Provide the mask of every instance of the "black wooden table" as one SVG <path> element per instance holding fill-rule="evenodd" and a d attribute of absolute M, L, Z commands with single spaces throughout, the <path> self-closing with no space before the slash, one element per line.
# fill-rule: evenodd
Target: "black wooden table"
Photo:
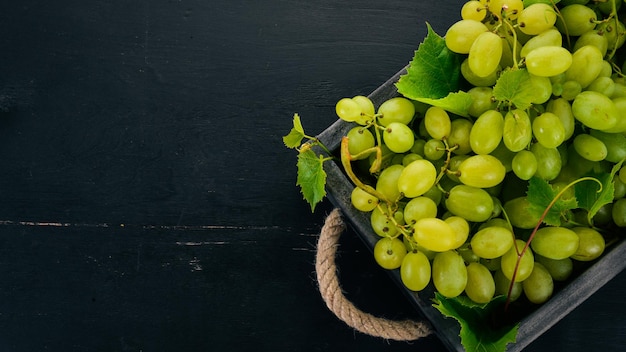
<path fill-rule="evenodd" d="M 369 93 L 408 62 L 426 32 L 426 20 L 440 33 L 458 18 L 459 1 L 244 1 L 240 0 L 48 1 L 23 0 L 0 6 L 0 240 L 0 351 L 331 351 L 344 350 L 443 351 L 443 346 L 434 336 L 412 343 L 389 342 L 355 333 L 327 311 L 317 291 L 313 267 L 315 241 L 323 220 L 332 207 L 327 200 L 312 214 L 295 187 L 295 153 L 283 147 L 281 137 L 289 130 L 293 112 L 301 114 L 307 132 L 319 133 L 334 121 L 333 107 L 337 98 Z M 622 274 L 530 346 L 528 350 L 614 351 L 626 344 L 624 294 L 626 274 Z M 341 241 L 339 264 L 345 293 L 364 310 L 394 319 L 418 317 L 397 286 L 373 262 L 373 258 L 354 233 L 347 231 Z"/>

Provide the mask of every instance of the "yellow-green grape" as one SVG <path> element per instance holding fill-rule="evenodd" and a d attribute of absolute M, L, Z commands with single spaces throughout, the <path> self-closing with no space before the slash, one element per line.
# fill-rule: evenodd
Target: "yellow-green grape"
<path fill-rule="evenodd" d="M 503 207 L 512 225 L 519 228 L 526 229 L 533 229 L 537 224 L 540 219 L 539 217 L 534 215 L 528 211 L 531 205 L 526 196 L 522 196 L 510 200 L 504 203 Z"/>
<path fill-rule="evenodd" d="M 598 32 L 597 30 L 591 30 L 584 33 L 577 39 L 573 49 L 573 53 L 579 49 L 584 46 L 588 45 L 592 45 L 598 48 L 603 57 L 605 56 L 608 50 L 608 43 L 607 36 Z"/>
<path fill-rule="evenodd" d="M 362 127 L 354 127 L 347 133 L 348 141 L 348 149 L 351 155 L 354 156 L 360 155 L 356 159 L 358 160 L 367 158 L 369 155 L 368 153 L 360 154 L 375 146 L 375 139 L 373 135 L 369 130 Z"/>
<path fill-rule="evenodd" d="M 617 108 L 611 99 L 599 93 L 591 91 L 584 91 L 577 95 L 572 104 L 572 111 L 575 118 L 589 128 L 600 130 L 607 130 L 613 128 L 617 123 L 620 118 Z"/>
<path fill-rule="evenodd" d="M 431 161 L 435 161 L 441 159 L 445 155 L 446 151 L 445 145 L 442 140 L 432 138 L 427 141 L 424 146 L 424 154 L 425 158 Z"/>
<path fill-rule="evenodd" d="M 404 220 L 406 224 L 413 225 L 419 220 L 423 218 L 432 218 L 437 216 L 437 205 L 432 199 L 425 196 L 420 196 L 410 200 L 406 205 L 403 212 L 404 216 Z"/>
<path fill-rule="evenodd" d="M 421 160 L 424 158 L 418 154 L 414 153 L 406 153 L 402 158 L 402 162 L 401 164 L 406 167 L 408 165 L 412 162 L 416 160 Z"/>
<path fill-rule="evenodd" d="M 378 240 L 373 249 L 375 261 L 382 267 L 386 269 L 396 269 L 400 267 L 407 252 L 406 248 L 402 240 L 395 238 L 385 237 Z"/>
<path fill-rule="evenodd" d="M 491 217 L 494 210 L 494 205 L 492 197 L 484 189 L 463 185 L 455 185 L 449 192 L 449 194 L 445 201 L 446 208 L 453 214 L 461 217 L 469 221 L 476 222 L 482 222 L 487 220 Z"/>
<path fill-rule="evenodd" d="M 370 216 L 370 224 L 373 230 L 378 236 L 383 237 L 393 237 L 398 233 L 398 229 L 392 219 L 393 218 L 395 220 L 402 217 L 400 220 L 403 220 L 403 216 L 400 212 L 397 212 L 392 215 L 389 215 L 386 210 L 381 210 L 381 207 L 376 207 L 371 211 Z"/>
<path fill-rule="evenodd" d="M 588 134 L 581 133 L 574 138 L 573 145 L 576 152 L 584 158 L 591 161 L 600 161 L 605 159 L 607 155 L 607 150 L 606 146 L 603 142 L 596 138 Z"/>
<path fill-rule="evenodd" d="M 495 295 L 508 295 L 511 283 L 511 280 L 506 277 L 501 270 L 497 270 L 494 275 L 495 289 Z M 522 284 L 521 282 L 515 282 L 512 287 L 509 297 L 510 301 L 512 302 L 518 299 L 521 295 L 523 291 Z"/>
<path fill-rule="evenodd" d="M 479 226 L 478 230 L 481 230 L 488 227 L 502 227 L 507 229 L 512 230 L 512 228 L 506 219 L 500 218 L 493 218 L 488 220 L 488 221 L 483 223 Z"/>
<path fill-rule="evenodd" d="M 456 234 L 454 229 L 447 223 L 445 221 L 438 218 L 421 218 L 414 225 L 414 230 L 413 237 L 418 244 L 429 250 L 437 252 L 442 252 L 454 249 L 454 245 L 456 244 Z"/>
<path fill-rule="evenodd" d="M 571 256 L 577 251 L 579 244 L 579 236 L 572 230 L 564 227 L 556 226 L 548 226 L 539 229 L 535 234 L 534 238 L 531 243 L 531 246 L 534 252 L 548 258 L 555 259 L 563 259 Z"/>
<path fill-rule="evenodd" d="M 441 140 L 448 137 L 450 135 L 451 127 L 451 121 L 449 116 L 447 112 L 441 108 L 433 106 L 428 109 L 425 114 L 424 119 L 425 128 L 430 136 L 435 139 Z"/>
<path fill-rule="evenodd" d="M 594 130 L 590 130 L 589 134 L 598 139 L 604 143 L 607 149 L 607 155 L 605 159 L 606 160 L 613 163 L 617 163 L 626 158 L 626 136 L 621 133 L 609 133 L 601 131 Z"/>
<path fill-rule="evenodd" d="M 480 34 L 475 40 L 470 49 L 468 56 L 468 61 L 469 67 L 473 73 L 480 77 L 486 77 L 493 73 L 497 70 L 502 54 L 502 41 L 499 35 L 489 31 Z"/>
<path fill-rule="evenodd" d="M 403 165 L 391 165 L 383 170 L 380 174 L 375 185 L 375 189 L 382 194 L 389 200 L 397 200 L 400 196 L 400 191 L 397 186 L 399 177 L 404 169 Z"/>
<path fill-rule="evenodd" d="M 444 38 L 446 45 L 451 51 L 462 54 L 468 54 L 471 46 L 477 37 L 488 30 L 487 26 L 480 21 L 469 19 L 462 19 L 449 27 Z"/>
<path fill-rule="evenodd" d="M 490 74 L 484 77 L 479 76 L 473 72 L 469 65 L 469 58 L 465 58 L 461 64 L 461 73 L 463 77 L 468 82 L 473 86 L 478 87 L 488 87 L 492 86 L 496 83 L 498 76 L 499 70 L 495 70 Z"/>
<path fill-rule="evenodd" d="M 475 233 L 470 241 L 473 252 L 481 258 L 490 259 L 498 258 L 506 253 L 513 245 L 514 237 L 511 231 L 507 228 L 496 226 L 491 226 L 482 229 Z"/>
<path fill-rule="evenodd" d="M 626 166 L 622 166 L 619 171 L 618 174 L 618 176 L 621 182 L 626 184 Z"/>
<path fill-rule="evenodd" d="M 548 46 L 562 46 L 562 34 L 555 28 L 551 28 L 533 37 L 526 42 L 522 47 L 520 53 L 520 57 L 526 57 L 528 53 L 535 49 L 539 47 Z"/>
<path fill-rule="evenodd" d="M 486 7 L 480 1 L 476 0 L 470 0 L 463 5 L 461 9 L 461 19 L 481 21 L 486 17 L 487 10 Z"/>
<path fill-rule="evenodd" d="M 577 251 L 571 256 L 572 259 L 580 261 L 589 261 L 597 259 L 604 251 L 606 244 L 603 236 L 595 229 L 586 227 L 575 227 L 571 229 L 579 236 L 579 243 Z"/>
<path fill-rule="evenodd" d="M 554 288 L 554 283 L 552 277 L 544 266 L 539 263 L 535 263 L 531 275 L 525 280 L 522 283 L 523 290 L 525 295 L 529 301 L 536 304 L 540 304 L 546 302 L 552 295 Z"/>
<path fill-rule="evenodd" d="M 533 136 L 536 138 L 538 143 L 542 144 L 545 148 L 556 148 L 564 141 L 565 135 L 565 130 L 558 116 L 550 112 L 545 112 L 535 118 L 532 123 Z"/>
<path fill-rule="evenodd" d="M 495 284 L 494 279 L 491 273 L 483 264 L 473 262 L 467 266 L 467 283 L 465 289 L 465 293 L 471 300 L 477 303 L 488 303 L 493 297 L 495 293 Z"/>
<path fill-rule="evenodd" d="M 468 114 L 473 117 L 478 117 L 485 112 L 489 110 L 495 109 L 497 105 L 496 101 L 492 99 L 493 95 L 493 91 L 492 87 L 473 87 L 466 92 L 472 97 L 472 103 L 468 109 Z"/>
<path fill-rule="evenodd" d="M 612 97 L 615 89 L 615 83 L 612 78 L 603 76 L 598 76 L 587 88 L 587 90 L 594 91 L 602 94 L 608 97 Z"/>
<path fill-rule="evenodd" d="M 556 76 L 557 75 L 566 72 L 572 63 L 572 54 L 565 48 L 557 46 L 544 46 L 535 49 L 529 52 L 526 57 L 526 67 L 529 73 L 537 76 L 544 77 Z"/>
<path fill-rule="evenodd" d="M 560 9 L 560 16 L 554 24 L 561 33 L 566 33 L 570 36 L 579 36 L 590 30 L 594 29 L 597 18 L 597 16 L 594 10 L 582 4 L 571 4 Z"/>
<path fill-rule="evenodd" d="M 407 197 L 412 198 L 420 196 L 427 192 L 435 183 L 437 175 L 437 171 L 431 162 L 421 159 L 423 160 L 416 160 L 403 168 L 397 180 L 397 187 L 400 193 Z"/>
<path fill-rule="evenodd" d="M 450 147 L 457 146 L 453 153 L 457 155 L 463 155 L 468 154 L 471 150 L 469 139 L 470 134 L 472 126 L 472 122 L 463 118 L 459 118 L 452 121 L 451 126 L 451 131 L 450 135 L 448 139 L 448 144 Z"/>
<path fill-rule="evenodd" d="M 626 40 L 626 27 L 623 22 L 615 17 L 613 19 L 605 21 L 599 24 L 596 28 L 597 31 L 606 37 L 608 45 L 608 50 L 612 51 L 613 50 L 618 49 L 623 45 Z"/>
<path fill-rule="evenodd" d="M 356 121 L 360 117 L 362 110 L 360 105 L 355 101 L 350 98 L 342 98 L 336 103 L 335 107 L 335 111 L 338 117 L 343 120 L 348 122 L 352 122 Z"/>
<path fill-rule="evenodd" d="M 503 164 L 495 157 L 491 155 L 475 155 L 469 157 L 459 165 L 458 172 L 460 172 L 459 179 L 463 184 L 479 188 L 487 188 L 495 186 L 502 182 L 506 174 L 506 170 Z"/>
<path fill-rule="evenodd" d="M 575 120 L 574 116 L 572 112 L 571 105 L 568 101 L 563 98 L 556 98 L 548 101 L 548 103 L 546 106 L 546 112 L 550 112 L 558 116 L 560 120 L 565 132 L 564 139 L 567 140 L 573 135 L 575 128 Z"/>
<path fill-rule="evenodd" d="M 572 55 L 572 62 L 569 68 L 565 72 L 565 81 L 572 80 L 579 82 L 583 90 L 597 78 L 602 69 L 603 63 L 603 55 L 597 47 L 592 45 L 586 45 L 575 51 Z"/>
<path fill-rule="evenodd" d="M 459 296 L 465 289 L 467 282 L 467 269 L 463 259 L 459 254 L 454 251 L 445 251 L 437 254 L 433 260 L 432 269 L 432 279 L 436 289 L 441 294 L 446 297 L 451 298 Z"/>
<path fill-rule="evenodd" d="M 409 100 L 403 97 L 395 97 L 385 101 L 379 106 L 378 111 L 379 116 L 378 121 L 381 125 L 386 126 L 394 122 L 400 123 L 406 125 L 411 122 L 415 114 L 415 105 Z"/>
<path fill-rule="evenodd" d="M 523 2 L 520 0 L 492 0 L 488 2 L 489 9 L 493 14 L 499 18 L 505 18 L 509 20 L 516 20 L 524 8 Z"/>
<path fill-rule="evenodd" d="M 501 269 L 505 277 L 512 281 L 521 282 L 527 279 L 532 273 L 535 262 L 533 252 L 529 246 L 526 250 L 519 261 L 519 267 L 517 264 L 519 258 L 518 253 L 521 253 L 526 244 L 523 240 L 517 239 L 512 247 L 501 257 Z"/>
<path fill-rule="evenodd" d="M 543 104 L 549 100 L 553 93 L 552 88 L 552 83 L 548 77 L 541 77 L 530 74 L 530 83 L 533 89 L 533 97 L 530 103 L 537 104 Z"/>
<path fill-rule="evenodd" d="M 364 126 L 369 124 L 373 121 L 375 113 L 375 108 L 373 102 L 367 96 L 358 95 L 351 98 L 354 101 L 358 103 L 361 108 L 361 115 L 356 118 L 355 122 L 359 124 Z"/>
<path fill-rule="evenodd" d="M 529 35 L 537 35 L 553 27 L 557 20 L 557 15 L 553 7 L 544 3 L 535 3 L 522 10 L 517 19 L 520 31 Z"/>
<path fill-rule="evenodd" d="M 596 7 L 602 14 L 607 15 L 611 14 L 613 11 L 614 5 L 617 12 L 621 8 L 622 2 L 623 1 L 611 0 L 605 0 L 607 1 L 598 2 Z"/>
<path fill-rule="evenodd" d="M 626 198 L 622 198 L 615 201 L 612 210 L 612 215 L 613 221 L 617 227 L 626 227 Z"/>
<path fill-rule="evenodd" d="M 530 118 L 526 112 L 519 109 L 511 110 L 505 114 L 504 121 L 502 138 L 505 145 L 511 152 L 517 152 L 526 148 L 532 140 L 532 126 Z"/>
<path fill-rule="evenodd" d="M 431 277 L 431 266 L 428 258 L 422 251 L 413 251 L 406 254 L 404 257 L 400 267 L 400 272 L 401 280 L 403 283 L 409 290 L 417 292 L 422 290 L 429 284 Z"/>
<path fill-rule="evenodd" d="M 516 176 L 523 180 L 528 180 L 534 176 L 537 170 L 537 160 L 534 154 L 527 150 L 522 150 L 517 153 L 513 159 L 512 164 L 512 170 Z"/>
<path fill-rule="evenodd" d="M 537 167 L 536 176 L 548 181 L 555 179 L 560 173 L 562 166 L 562 161 L 561 156 L 557 148 L 547 148 L 539 143 L 532 143 L 530 150 L 535 156 L 537 160 Z"/>
<path fill-rule="evenodd" d="M 461 183 L 456 173 L 457 170 L 458 172 L 458 168 L 463 161 L 464 161 L 471 156 L 468 155 L 455 155 L 450 158 L 450 162 L 448 164 L 448 169 L 449 173 L 446 174 L 446 177 L 458 184 L 459 183 Z"/>
<path fill-rule="evenodd" d="M 619 116 L 625 116 L 626 112 L 626 96 L 622 96 L 620 97 L 616 97 L 612 99 L 618 112 Z M 614 126 L 608 129 L 603 130 L 609 133 L 621 133 L 626 132 L 626 118 L 620 118 Z M 614 93 L 619 84 L 614 84 Z"/>
<path fill-rule="evenodd" d="M 415 138 L 413 131 L 406 125 L 402 123 L 398 122 L 390 122 L 385 128 L 383 132 L 383 140 L 384 142 L 390 150 L 396 153 L 404 153 L 410 150 L 413 145 Z"/>
<path fill-rule="evenodd" d="M 544 257 L 535 253 L 535 261 L 542 264 L 547 270 L 555 281 L 564 281 L 568 279 L 571 275 L 573 271 L 573 262 L 571 258 L 556 259 L 552 259 Z"/>
<path fill-rule="evenodd" d="M 500 112 L 495 110 L 488 110 L 479 116 L 474 123 L 470 132 L 470 144 L 472 151 L 478 154 L 489 154 L 499 145 L 502 139 L 504 124 L 504 118 Z"/>
<path fill-rule="evenodd" d="M 355 187 L 351 193 L 351 202 L 354 207 L 359 210 L 365 212 L 369 212 L 375 209 L 379 202 L 378 198 L 377 198 L 369 193 L 358 187 Z"/>
<path fill-rule="evenodd" d="M 560 96 L 564 99 L 568 101 L 572 101 L 573 100 L 582 92 L 582 88 L 581 84 L 577 81 L 573 80 L 570 80 L 563 82 L 561 86 L 562 87 Z"/>
<path fill-rule="evenodd" d="M 444 221 L 452 227 L 455 232 L 456 236 L 454 244 L 452 246 L 453 249 L 456 249 L 462 246 L 467 240 L 469 236 L 469 230 L 470 232 L 469 223 L 464 218 L 457 216 L 451 216 L 444 219 Z"/>

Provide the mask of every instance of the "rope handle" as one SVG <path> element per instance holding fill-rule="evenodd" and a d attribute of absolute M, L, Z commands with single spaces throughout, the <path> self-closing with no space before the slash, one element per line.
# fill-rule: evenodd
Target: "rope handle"
<path fill-rule="evenodd" d="M 327 217 L 321 230 L 317 245 L 316 261 L 315 266 L 320 292 L 322 297 L 330 311 L 349 326 L 358 331 L 371 336 L 400 341 L 413 341 L 431 334 L 432 330 L 428 323 L 409 320 L 399 321 L 394 321 L 372 315 L 360 310 L 344 296 L 338 280 L 335 258 L 340 236 L 346 228 L 342 219 L 340 210 L 336 208 Z"/>

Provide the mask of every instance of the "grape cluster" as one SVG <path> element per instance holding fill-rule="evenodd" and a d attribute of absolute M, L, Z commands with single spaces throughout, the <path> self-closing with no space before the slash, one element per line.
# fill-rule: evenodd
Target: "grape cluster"
<path fill-rule="evenodd" d="M 529 180 L 534 177 L 547 181 L 556 189 L 565 189 L 562 198 L 572 197 L 571 182 L 592 172 L 608 172 L 626 157 L 626 81 L 616 55 L 626 39 L 626 27 L 617 17 L 622 0 L 588 3 L 584 0 L 564 0 L 555 5 L 535 1 L 526 7 L 521 0 L 469 0 L 461 7 L 461 20 L 450 26 L 444 38 L 448 49 L 462 55 L 461 74 L 473 99 L 467 117 L 457 116 L 443 109 L 397 96 L 382 103 L 377 109 L 365 95 L 340 99 L 336 105 L 336 114 L 343 120 L 355 123 L 342 142 L 342 163 L 355 185 L 351 196 L 352 206 L 369 214 L 373 231 L 380 237 L 374 248 L 374 259 L 385 269 L 400 269 L 401 280 L 411 291 L 420 291 L 432 282 L 437 291 L 448 298 L 464 294 L 477 303 L 489 302 L 495 295 L 507 295 L 511 301 L 523 295 L 532 303 L 543 303 L 553 294 L 554 282 L 569 279 L 576 262 L 594 261 L 603 253 L 607 244 L 605 229 L 626 227 L 626 166 L 614 175 L 614 201 L 602 207 L 590 222 L 584 209 L 569 211 L 561 226 L 549 226 L 529 210 L 530 203 L 525 192 Z M 530 108 L 520 108 L 511 102 L 494 99 L 493 88 L 502 72 L 511 69 L 528 71 L 531 99 Z"/>

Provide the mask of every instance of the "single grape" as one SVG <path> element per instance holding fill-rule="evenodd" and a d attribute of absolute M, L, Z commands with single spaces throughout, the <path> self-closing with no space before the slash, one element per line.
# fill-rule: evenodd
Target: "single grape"
<path fill-rule="evenodd" d="M 448 139 L 448 145 L 451 147 L 455 146 L 457 147 L 453 152 L 454 154 L 461 155 L 468 154 L 471 150 L 471 146 L 469 140 L 470 135 L 472 126 L 472 122 L 463 118 L 459 118 L 452 121 L 451 126 L 451 131 L 450 135 Z"/>
<path fill-rule="evenodd" d="M 403 215 L 399 212 L 394 213 L 393 216 L 388 214 L 387 210 L 383 210 L 379 207 L 375 207 L 370 214 L 370 224 L 373 230 L 378 236 L 383 237 L 393 237 L 398 233 L 398 229 L 394 223 L 390 218 L 396 219 L 403 220 Z"/>
<path fill-rule="evenodd" d="M 461 9 L 461 15 L 462 19 L 468 20 L 472 20 L 481 21 L 485 18 L 487 13 L 486 8 L 480 1 L 476 0 L 470 0 L 463 5 Z"/>
<path fill-rule="evenodd" d="M 481 222 L 485 221 L 491 217 L 494 209 L 494 203 L 492 197 L 483 189 L 465 185 L 455 185 L 450 191 L 448 197 L 445 201 L 446 208 L 453 214 L 461 217 L 469 221 L 476 222 Z"/>
<path fill-rule="evenodd" d="M 457 249 L 463 245 L 467 240 L 469 236 L 470 227 L 468 222 L 464 218 L 457 216 L 448 216 L 444 221 L 450 225 L 454 230 L 456 235 L 455 242 L 452 246 L 452 248 Z"/>
<path fill-rule="evenodd" d="M 619 171 L 618 174 L 618 178 L 619 176 L 620 181 L 626 184 L 626 166 L 622 166 Z"/>
<path fill-rule="evenodd" d="M 429 160 L 433 161 L 441 159 L 445 155 L 446 151 L 444 143 L 441 140 L 432 138 L 427 141 L 424 146 L 424 156 Z"/>
<path fill-rule="evenodd" d="M 626 198 L 622 198 L 615 201 L 612 210 L 612 217 L 615 224 L 619 227 L 626 227 Z"/>
<path fill-rule="evenodd" d="M 343 120 L 349 122 L 353 122 L 357 120 L 360 116 L 362 111 L 360 105 L 355 101 L 350 98 L 342 98 L 336 103 L 335 110 L 338 117 Z"/>
<path fill-rule="evenodd" d="M 529 180 L 536 173 L 537 169 L 537 160 L 534 154 L 527 150 L 522 150 L 517 153 L 513 159 L 512 164 L 512 169 L 516 176 L 523 180 Z"/>
<path fill-rule="evenodd" d="M 535 234 L 534 238 L 531 243 L 531 248 L 538 254 L 551 259 L 563 259 L 571 256 L 577 251 L 579 244 L 579 236 L 573 231 L 567 228 L 558 226 L 548 226 L 539 229 Z"/>
<path fill-rule="evenodd" d="M 379 199 L 369 193 L 358 187 L 355 187 L 351 193 L 351 204 L 357 209 L 364 212 L 369 212 L 373 210 L 378 205 Z"/>
<path fill-rule="evenodd" d="M 605 56 L 608 50 L 608 41 L 606 36 L 600 33 L 596 30 L 591 30 L 584 33 L 577 39 L 573 49 L 573 53 L 579 49 L 584 46 L 589 45 L 594 46 L 598 48 L 603 57 Z"/>
<path fill-rule="evenodd" d="M 506 277 L 501 270 L 497 270 L 494 275 L 495 289 L 495 295 L 508 295 L 511 283 L 511 280 Z M 523 291 L 522 284 L 521 282 L 515 282 L 511 290 L 509 298 L 511 302 L 517 300 L 521 295 Z"/>
<path fill-rule="evenodd" d="M 529 39 L 522 47 L 520 53 L 520 57 L 526 57 L 528 53 L 535 49 L 539 47 L 548 46 L 562 46 L 562 34 L 555 28 L 551 28 Z"/>
<path fill-rule="evenodd" d="M 379 106 L 378 111 L 379 116 L 377 121 L 383 126 L 387 126 L 394 122 L 408 125 L 412 120 L 415 114 L 415 105 L 409 100 L 403 97 L 395 97 L 385 101 Z"/>
<path fill-rule="evenodd" d="M 579 243 L 577 251 L 570 258 L 580 261 L 590 261 L 596 259 L 604 252 L 605 246 L 605 241 L 603 236 L 595 229 L 587 227 L 575 227 L 571 229 L 579 236 Z"/>
<path fill-rule="evenodd" d="M 403 168 L 397 180 L 397 190 L 405 196 L 411 198 L 423 195 L 425 193 L 434 185 L 437 176 L 437 172 L 434 166 L 431 162 L 421 159 L 423 160 L 416 160 Z"/>
<path fill-rule="evenodd" d="M 502 139 L 504 124 L 504 118 L 500 112 L 495 110 L 488 110 L 479 116 L 474 123 L 470 132 L 470 145 L 473 151 L 477 154 L 489 154 L 499 145 Z"/>
<path fill-rule="evenodd" d="M 530 118 L 526 112 L 519 109 L 508 111 L 504 118 L 503 133 L 502 137 L 505 145 L 508 149 L 514 152 L 517 152 L 526 148 L 530 143 L 532 139 L 532 126 Z"/>
<path fill-rule="evenodd" d="M 544 112 L 535 118 L 532 123 L 532 128 L 534 136 L 540 144 L 547 148 L 556 148 L 565 140 L 565 130 L 558 116 L 550 112 Z"/>
<path fill-rule="evenodd" d="M 554 76 L 567 71 L 572 63 L 572 54 L 565 48 L 557 46 L 542 46 L 544 47 L 539 47 L 529 52 L 526 57 L 526 67 L 529 73 L 542 77 L 547 77 Z"/>
<path fill-rule="evenodd" d="M 476 38 L 481 34 L 489 30 L 486 25 L 479 21 L 470 19 L 463 19 L 451 25 L 448 29 L 444 38 L 446 45 L 451 51 L 462 54 L 468 54 L 471 46 Z"/>
<path fill-rule="evenodd" d="M 537 160 L 537 168 L 536 175 L 541 178 L 548 181 L 555 179 L 560 173 L 562 166 L 562 161 L 560 153 L 557 148 L 547 148 L 539 143 L 532 143 L 530 150 L 535 156 Z"/>
<path fill-rule="evenodd" d="M 547 258 L 535 253 L 535 261 L 542 264 L 546 269 L 555 281 L 564 281 L 568 279 L 571 275 L 573 271 L 573 263 L 572 259 L 568 258 L 558 259 L 553 259 Z"/>
<path fill-rule="evenodd" d="M 581 133 L 576 136 L 573 141 L 573 145 L 576 152 L 584 158 L 591 161 L 600 161 L 605 159 L 608 152 L 606 146 L 603 142 L 596 138 L 588 134 Z"/>
<path fill-rule="evenodd" d="M 576 96 L 572 104 L 572 111 L 575 118 L 589 128 L 600 130 L 606 130 L 615 126 L 620 118 L 618 111 L 613 101 L 609 98 L 597 92 L 589 91 L 584 91 Z"/>
<path fill-rule="evenodd" d="M 528 247 L 519 261 L 519 266 L 517 265 L 519 257 L 517 253 L 521 253 L 526 244 L 523 240 L 517 239 L 512 247 L 501 257 L 501 269 L 506 278 L 512 281 L 518 282 L 522 282 L 530 276 L 533 270 L 535 263 L 533 251 Z"/>
<path fill-rule="evenodd" d="M 419 220 L 423 218 L 435 218 L 437 215 L 437 205 L 432 199 L 425 196 L 420 196 L 412 199 L 407 203 L 403 211 L 404 215 L 404 219 L 406 223 L 410 225 L 415 224 Z"/>
<path fill-rule="evenodd" d="M 552 83 L 548 77 L 541 77 L 534 75 L 530 74 L 530 83 L 533 89 L 533 94 L 532 98 L 531 103 L 536 104 L 542 104 L 548 101 L 553 94 L 552 87 Z"/>
<path fill-rule="evenodd" d="M 432 106 L 426 112 L 424 117 L 424 121 L 425 127 L 429 135 L 433 138 L 439 140 L 446 138 L 450 135 L 451 127 L 451 121 L 449 116 L 447 112 L 441 108 Z"/>
<path fill-rule="evenodd" d="M 459 179 L 463 184 L 479 188 L 487 188 L 495 186 L 503 181 L 506 174 L 506 170 L 503 164 L 495 157 L 491 155 L 475 155 L 469 157 L 460 164 L 457 171 L 460 172 Z"/>
<path fill-rule="evenodd" d="M 474 234 L 471 240 L 471 248 L 475 254 L 482 258 L 489 259 L 497 258 L 505 254 L 513 245 L 514 237 L 511 231 L 507 228 L 495 226 L 490 226 L 483 229 Z"/>
<path fill-rule="evenodd" d="M 527 210 L 529 209 L 531 205 L 526 196 L 519 196 L 521 197 L 514 198 L 504 203 L 504 209 L 509 218 L 510 221 L 513 226 L 524 229 L 533 229 L 541 219 L 537 216 L 535 216 Z"/>
<path fill-rule="evenodd" d="M 606 37 L 608 45 L 608 50 L 612 50 L 620 48 L 624 43 L 626 39 L 626 28 L 622 21 L 617 19 L 613 16 L 613 20 L 604 21 L 598 25 L 595 29 L 596 31 Z"/>
<path fill-rule="evenodd" d="M 382 267 L 386 269 L 395 269 L 400 268 L 404 258 L 406 256 L 407 252 L 406 248 L 402 240 L 395 238 L 385 237 L 378 240 L 373 249 L 375 261 Z"/>
<path fill-rule="evenodd" d="M 473 87 L 466 92 L 471 95 L 472 99 L 472 103 L 468 109 L 468 114 L 473 117 L 477 117 L 489 110 L 495 109 L 497 105 L 494 99 L 492 99 L 493 95 L 493 89 L 490 87 Z"/>
<path fill-rule="evenodd" d="M 415 223 L 413 237 L 418 244 L 429 250 L 437 252 L 442 252 L 454 249 L 457 235 L 451 225 L 438 218 L 422 218 Z"/>
<path fill-rule="evenodd" d="M 522 10 L 517 19 L 520 31 L 529 35 L 537 35 L 553 27 L 557 19 L 557 15 L 552 6 L 542 3 L 535 3 L 529 6 L 528 6 Z"/>
<path fill-rule="evenodd" d="M 597 16 L 594 10 L 582 4 L 572 4 L 562 7 L 560 10 L 560 16 L 554 24 L 561 33 L 567 33 L 571 36 L 579 36 L 590 30 L 594 29 Z"/>
<path fill-rule="evenodd" d="M 495 284 L 494 279 L 490 271 L 483 265 L 479 263 L 470 263 L 467 267 L 467 283 L 464 291 L 471 300 L 477 303 L 488 303 L 493 297 L 495 293 Z"/>
<path fill-rule="evenodd" d="M 363 152 L 375 146 L 375 139 L 373 135 L 369 130 L 362 127 L 354 127 L 347 133 L 348 141 L 348 149 L 351 155 L 354 156 L 360 155 L 355 159 L 357 160 L 364 159 L 368 157 L 369 153 L 360 154 Z"/>
<path fill-rule="evenodd" d="M 467 282 L 467 269 L 462 257 L 454 251 L 445 251 L 437 254 L 433 260 L 432 269 L 432 279 L 436 289 L 441 294 L 446 297 L 451 298 L 459 296 L 465 289 Z"/>
<path fill-rule="evenodd" d="M 465 58 L 461 64 L 461 74 L 465 80 L 473 86 L 478 87 L 488 87 L 492 86 L 496 83 L 498 76 L 498 68 L 488 75 L 483 77 L 480 76 L 474 72 L 472 70 L 469 63 L 469 58 Z"/>
<path fill-rule="evenodd" d="M 612 97 L 615 89 L 615 83 L 612 78 L 604 76 L 599 75 L 587 88 L 587 90 L 594 91 L 602 94 L 608 97 Z"/>
<path fill-rule="evenodd" d="M 488 31 L 480 34 L 474 41 L 470 49 L 468 56 L 468 64 L 471 71 L 479 77 L 486 77 L 496 71 L 499 65 L 500 60 L 502 56 L 502 41 L 499 35 Z"/>
<path fill-rule="evenodd" d="M 564 139 L 567 140 L 573 135 L 575 127 L 575 119 L 572 112 L 571 105 L 566 99 L 562 98 L 556 98 L 548 101 L 548 103 L 546 106 L 546 112 L 550 112 L 558 116 L 563 127 L 565 132 Z"/>
<path fill-rule="evenodd" d="M 573 80 L 569 80 L 562 83 L 561 92 L 560 96 L 564 99 L 568 101 L 571 101 L 575 99 L 582 91 L 583 90 L 581 84 L 577 81 Z"/>
<path fill-rule="evenodd" d="M 606 146 L 607 150 L 607 154 L 605 160 L 613 163 L 617 163 L 626 158 L 626 136 L 621 133 L 609 133 L 601 131 L 593 130 L 589 130 L 590 135 L 600 140 Z"/>
<path fill-rule="evenodd" d="M 383 138 L 384 142 L 390 150 L 396 153 L 403 153 L 409 151 L 413 145 L 415 139 L 413 131 L 406 125 L 399 122 L 390 122 L 385 128 L 383 134 Z"/>
<path fill-rule="evenodd" d="M 523 290 L 525 295 L 529 301 L 536 304 L 540 304 L 546 302 L 552 295 L 554 288 L 553 280 L 547 269 L 541 263 L 535 263 L 531 275 L 525 280 L 522 283 Z"/>
<path fill-rule="evenodd" d="M 424 289 L 430 281 L 431 277 L 431 266 L 428 258 L 422 251 L 413 251 L 406 254 L 404 257 L 400 267 L 400 272 L 401 280 L 403 283 L 409 290 L 418 292 Z"/>
<path fill-rule="evenodd" d="M 400 191 L 397 186 L 399 177 L 404 169 L 403 165 L 391 165 L 383 170 L 380 174 L 377 180 L 376 184 L 375 189 L 382 194 L 389 200 L 397 200 L 400 196 Z"/>
<path fill-rule="evenodd" d="M 575 51 L 572 55 L 572 61 L 570 67 L 565 72 L 565 81 L 572 80 L 579 82 L 582 88 L 584 89 L 596 79 L 601 71 L 603 66 L 603 55 L 597 47 L 592 45 L 586 45 Z"/>

